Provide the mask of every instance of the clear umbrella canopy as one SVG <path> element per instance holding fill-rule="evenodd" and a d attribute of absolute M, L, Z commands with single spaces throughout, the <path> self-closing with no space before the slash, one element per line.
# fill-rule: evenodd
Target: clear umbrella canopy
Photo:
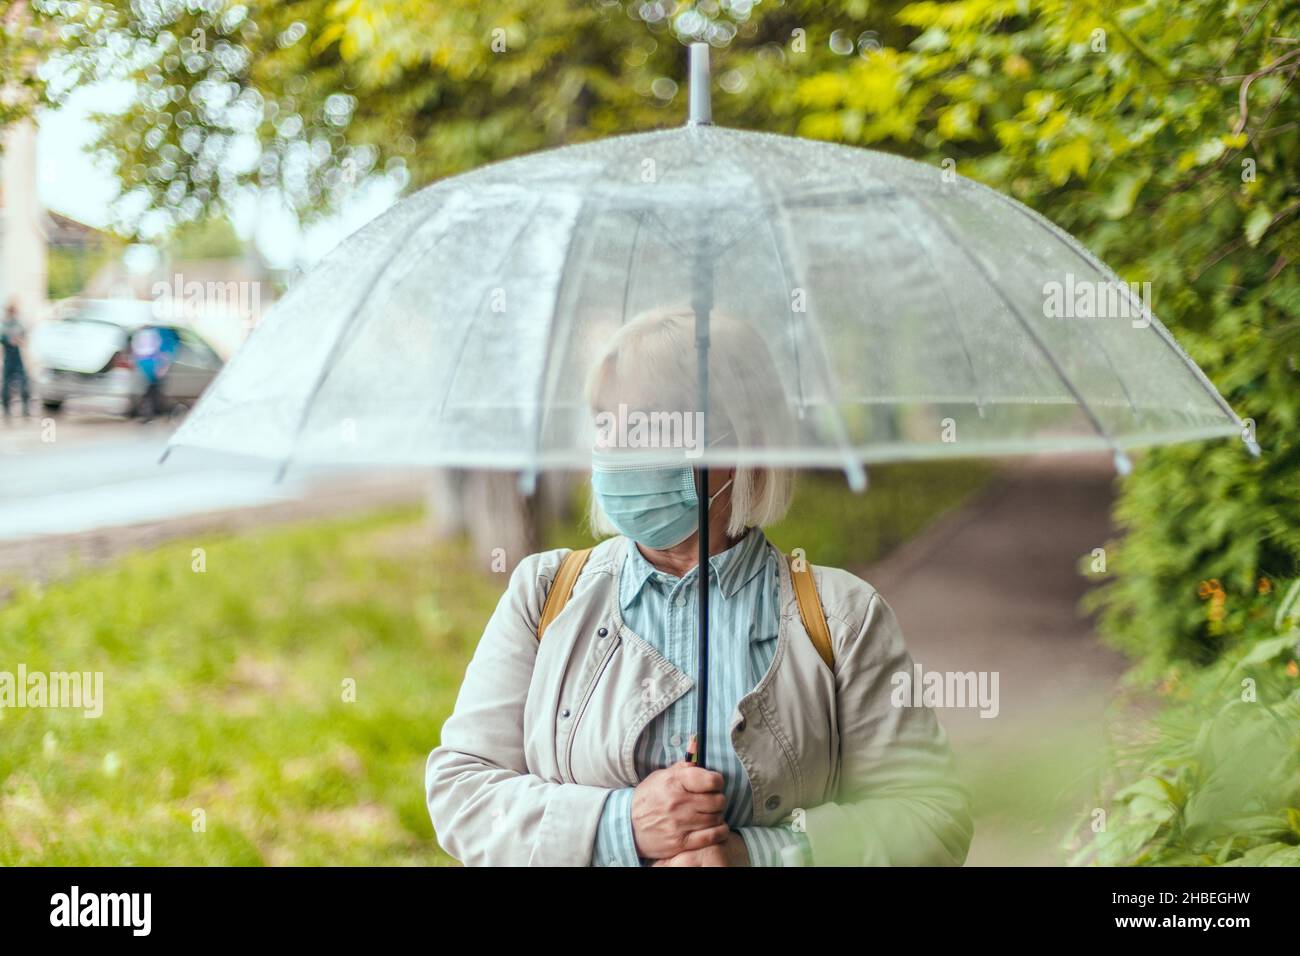
<path fill-rule="evenodd" d="M 1068 236 L 1018 202 L 940 169 L 867 150 L 709 126 L 706 46 L 692 47 L 692 123 L 682 128 L 607 139 L 497 163 L 422 189 L 344 242 L 272 309 L 171 441 L 292 461 L 414 464 L 515 469 L 529 476 L 544 467 L 617 470 L 634 455 L 694 465 L 840 466 L 858 489 L 868 462 L 1093 448 L 1112 449 L 1122 470 L 1129 446 L 1238 434 L 1242 423 L 1133 291 Z M 642 505 L 651 487 L 676 503 L 708 484 L 704 472 L 631 477 Z M 708 675 L 709 576 L 698 576 L 699 675 Z M 706 679 L 697 698 L 697 761 L 705 766 L 709 743 Z M 709 550 L 706 496 L 698 496 L 700 565 Z"/>
<path fill-rule="evenodd" d="M 344 242 L 274 307 L 172 441 L 300 461 L 391 463 L 511 468 L 590 467 L 593 446 L 609 440 L 633 448 L 678 443 L 696 464 L 834 465 L 858 476 L 863 462 L 1143 445 L 1240 433 L 1241 422 L 1135 293 L 1064 232 L 1024 206 L 988 188 L 924 164 L 861 149 L 700 124 L 561 148 L 483 167 L 417 192 Z M 693 316 L 697 309 L 710 315 L 707 420 L 702 415 Z"/>

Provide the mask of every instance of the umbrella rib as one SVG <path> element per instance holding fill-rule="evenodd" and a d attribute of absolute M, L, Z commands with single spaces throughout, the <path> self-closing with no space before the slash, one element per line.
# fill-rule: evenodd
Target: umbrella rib
<path fill-rule="evenodd" d="M 304 404 L 290 442 L 290 446 L 277 471 L 275 482 L 280 482 L 285 476 L 316 400 L 346 342 L 350 342 L 352 329 L 360 314 L 363 305 L 367 303 L 380 281 L 388 272 L 392 264 L 391 259 L 379 267 L 343 323 L 340 333 L 333 342 Z M 421 228 L 428 222 L 428 217 L 421 217 L 409 227 L 396 247 L 403 245 Z"/>
<path fill-rule="evenodd" d="M 474 317 L 468 320 L 456 351 L 456 356 L 450 368 L 447 382 L 435 413 L 432 409 L 424 416 L 425 420 L 439 421 L 444 413 L 474 326 Z M 533 205 L 528 214 L 523 217 L 519 228 L 511 238 L 498 262 L 489 274 L 494 275 L 498 274 L 502 264 L 509 260 L 520 240 L 527 230 L 532 214 L 541 203 L 541 199 L 533 199 Z M 489 291 L 485 291 L 479 302 L 480 309 Z M 417 428 L 411 432 L 413 443 L 419 432 Z"/>
<path fill-rule="evenodd" d="M 920 242 L 910 224 L 906 221 L 906 217 L 895 215 L 896 222 L 902 225 L 913 245 L 920 250 L 939 286 L 948 307 L 948 323 L 955 331 L 971 375 L 972 387 L 976 395 L 975 403 L 982 418 L 984 402 L 980 396 L 981 390 L 980 383 L 966 337 L 957 318 L 957 311 L 945 284 L 939 277 L 939 273 L 935 262 L 924 243 Z"/>
<path fill-rule="evenodd" d="M 532 432 L 533 463 L 540 459 L 541 437 L 546 423 L 547 403 L 553 388 L 552 377 L 552 357 L 555 353 L 556 348 L 547 348 L 538 382 Z M 552 333 L 559 319 L 560 304 L 567 286 L 575 248 L 579 243 L 578 233 L 587 215 L 589 199 L 584 191 L 570 234 L 549 315 Z M 594 240 L 594 230 L 588 230 L 584 252 Z M 536 469 L 529 471 L 525 485 L 531 487 Z M 623 308 L 626 317 L 626 297 Z M 600 172 L 603 177 L 608 166 Z M 552 335 L 547 335 L 547 342 L 551 341 Z"/>
<path fill-rule="evenodd" d="M 792 308 L 789 312 L 788 326 L 794 359 L 799 417 L 803 418 L 807 404 L 804 389 L 801 354 L 799 346 L 799 337 L 795 325 Z M 783 283 L 788 297 L 791 291 L 790 276 L 785 256 L 775 231 L 771 217 L 765 217 L 765 224 L 770 243 L 781 270 Z M 767 196 L 773 208 L 773 216 L 777 215 L 775 209 L 777 201 L 765 184 L 760 182 L 760 189 Z"/>
<path fill-rule="evenodd" d="M 865 469 L 861 461 L 856 455 L 849 440 L 847 428 L 838 405 L 833 400 L 826 403 L 826 407 L 831 411 L 834 428 L 844 459 L 844 471 L 850 487 L 856 491 L 864 490 L 867 482 Z M 792 273 L 789 265 L 787 245 L 783 238 L 777 234 L 777 224 L 785 230 L 784 208 L 762 177 L 755 177 L 760 189 L 770 197 L 774 216 L 769 221 L 769 229 L 776 247 L 778 259 L 788 290 Z M 817 337 L 822 347 L 813 353 L 819 356 L 824 380 L 831 395 L 838 397 L 840 393 L 826 355 L 826 347 L 818 330 Z M 813 326 L 805 319 L 802 327 L 812 335 Z"/>
<path fill-rule="evenodd" d="M 466 324 L 464 333 L 457 348 L 456 356 L 451 366 L 451 371 L 438 406 L 437 415 L 440 419 L 445 410 L 464 354 L 474 328 L 474 320 L 472 316 Z M 532 206 L 527 215 L 521 217 L 521 225 L 511 238 L 499 260 L 489 274 L 497 276 L 502 265 L 509 260 L 531 221 L 531 216 L 541 204 L 541 200 L 534 197 Z M 490 291 L 485 290 L 479 301 L 479 310 Z"/>
<path fill-rule="evenodd" d="M 651 211 L 648 216 L 653 219 L 659 224 L 661 232 L 661 236 L 668 245 L 674 249 L 684 258 L 689 258 L 695 254 L 695 250 L 691 250 L 680 244 L 674 237 L 673 232 L 658 214 L 657 212 Z"/>
<path fill-rule="evenodd" d="M 651 211 L 646 215 L 658 223 L 665 243 L 675 250 L 685 259 L 695 256 L 697 251 L 683 245 L 673 237 L 673 232 L 656 212 Z M 728 249 L 747 235 L 740 228 L 733 237 L 725 242 L 720 240 L 714 243 L 714 247 L 720 252 Z"/>
<path fill-rule="evenodd" d="M 1193 375 L 1197 381 L 1211 396 L 1216 403 L 1244 433 L 1244 423 L 1201 369 L 1181 347 L 1156 316 L 1134 297 L 1127 284 L 1120 280 L 1119 285 L 1122 294 L 1141 308 L 1142 313 L 1158 336 Z M 1034 211 L 1020 204 L 1012 204 L 1014 209 L 1037 224 L 1078 257 L 1104 275 L 1111 270 L 1082 245 L 1065 234 L 1054 224 Z M 973 181 L 974 186 L 986 189 L 1003 201 L 1009 202 L 1008 198 L 995 190 Z"/>
<path fill-rule="evenodd" d="M 636 224 L 630 244 L 626 269 L 626 273 L 622 301 L 620 326 L 626 324 L 632 277 L 632 270 L 644 222 L 644 211 L 638 211 L 636 218 Z"/>
<path fill-rule="evenodd" d="M 1096 337 L 1088 323 L 1085 320 L 1082 324 L 1088 337 L 1100 351 L 1105 359 L 1107 364 L 1120 387 L 1135 417 L 1142 415 L 1137 406 L 1125 381 L 1116 368 L 1110 353 L 1103 341 Z M 1013 202 L 1001 194 L 993 191 L 1000 199 L 1023 215 L 1027 212 L 1027 208 L 1020 204 Z M 1028 217 L 1041 227 L 1042 223 L 1037 221 L 1034 217 Z M 1124 284 L 1120 283 L 1121 287 L 1127 288 Z"/>
<path fill-rule="evenodd" d="M 541 435 L 545 425 L 546 403 L 553 387 L 551 380 L 552 367 L 551 360 L 555 350 L 548 348 L 543 360 L 543 366 L 539 377 L 532 439 L 534 464 L 540 457 Z M 565 290 L 579 230 L 587 214 L 589 203 L 589 191 L 584 191 L 575 217 L 555 293 L 550 316 L 553 330 L 558 316 L 561 300 Z M 628 277 L 625 283 L 623 305 L 623 319 L 625 324 L 626 318 L 628 288 L 630 284 L 632 258 L 644 219 L 644 211 L 638 214 L 637 229 L 633 239 L 628 262 Z M 592 180 L 603 181 L 616 160 L 611 157 Z M 535 470 L 527 474 L 524 486 L 531 486 L 535 477 Z M 594 238 L 594 230 L 590 230 L 584 249 L 589 250 Z"/>
<path fill-rule="evenodd" d="M 960 243 L 928 202 L 906 187 L 902 187 L 904 192 L 918 204 L 930 210 L 933 220 L 946 237 L 975 268 L 989 286 L 1017 320 L 1067 389 L 1072 394 L 1087 418 L 1099 434 L 1111 447 L 1117 457 L 1117 466 L 1127 458 L 1113 436 L 1107 430 L 1054 355 L 1031 325 L 995 282 L 985 266 Z"/>

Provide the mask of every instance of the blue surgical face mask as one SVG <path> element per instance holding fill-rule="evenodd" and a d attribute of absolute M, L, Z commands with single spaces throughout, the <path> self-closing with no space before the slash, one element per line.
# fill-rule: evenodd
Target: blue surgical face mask
<path fill-rule="evenodd" d="M 693 467 L 686 465 L 649 466 L 617 462 L 617 455 L 593 456 L 592 489 L 610 522 L 619 533 L 649 548 L 664 549 L 680 544 L 698 528 L 698 500 Z M 709 506 L 733 482 L 729 480 L 709 500 Z"/>

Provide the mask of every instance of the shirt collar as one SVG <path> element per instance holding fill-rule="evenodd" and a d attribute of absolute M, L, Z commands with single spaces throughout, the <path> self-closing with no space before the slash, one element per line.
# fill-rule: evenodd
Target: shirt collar
<path fill-rule="evenodd" d="M 623 574 L 623 602 L 625 607 L 638 596 L 645 585 L 658 571 L 641 553 L 632 539 L 625 538 L 626 559 Z"/>
<path fill-rule="evenodd" d="M 709 563 L 724 598 L 731 598 L 763 568 L 767 550 L 767 540 L 760 527 L 752 527 L 731 547 L 722 552 L 710 556 Z M 625 602 L 633 601 L 653 575 L 662 573 L 647 560 L 630 537 L 626 542 L 627 557 L 624 572 Z M 685 577 L 692 577 L 696 569 L 692 568 Z"/>

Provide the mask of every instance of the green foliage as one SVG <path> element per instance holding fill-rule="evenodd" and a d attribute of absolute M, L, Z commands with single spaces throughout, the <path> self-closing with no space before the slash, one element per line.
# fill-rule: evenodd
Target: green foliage
<path fill-rule="evenodd" d="M 811 563 L 829 566 L 859 568 L 881 557 L 928 526 L 942 514 L 959 505 L 984 486 L 993 474 L 993 467 L 979 461 L 908 463 L 877 467 L 870 471 L 868 492 L 857 495 L 848 488 L 842 474 L 835 472 L 810 472 L 801 474 L 796 484 L 796 495 L 786 519 L 766 530 L 771 541 L 788 554 L 800 547 Z"/>
<path fill-rule="evenodd" d="M 1172 671 L 1161 686 L 1167 705 L 1144 735 L 1120 747 L 1116 763 L 1129 780 L 1114 795 L 1104 828 L 1075 854 L 1074 861 L 1110 865 L 1300 865 L 1300 668 L 1300 630 L 1289 613 L 1283 612 L 1278 634 L 1227 655 L 1205 670 Z"/>
<path fill-rule="evenodd" d="M 1226 652 L 1268 637 L 1277 581 L 1296 573 L 1296 555 L 1300 553 L 1300 447 L 1273 442 L 1263 460 L 1244 460 L 1238 447 L 1166 448 L 1146 461 L 1118 504 L 1115 520 L 1128 533 L 1113 554 L 1113 581 L 1089 595 L 1087 605 L 1104 609 L 1102 623 L 1115 644 L 1140 662 L 1138 677 L 1154 678 L 1180 663 L 1209 664 Z"/>
<path fill-rule="evenodd" d="M 45 17 L 40 12 L 28 10 L 25 0 L 19 0 L 0 9 L 0 76 L 3 80 L 3 93 L 0 97 L 0 132 L 13 123 L 29 117 L 44 96 L 45 86 L 37 72 L 37 66 L 48 49 L 55 45 Z M 0 139 L 0 152 L 4 144 Z"/>
<path fill-rule="evenodd" d="M 245 186 L 277 190 L 292 209 L 313 216 L 342 201 L 367 176 L 388 176 L 415 186 L 495 160 L 580 140 L 679 124 L 685 115 L 685 30 L 710 37 L 718 49 L 716 119 L 728 124 L 793 133 L 799 125 L 796 92 L 800 76 L 822 69 L 842 70 L 845 58 L 827 46 L 830 37 L 854 47 L 901 40 L 914 31 L 886 21 L 901 2 L 850 2 L 832 10 L 813 0 L 751 6 L 678 3 L 670 22 L 657 5 L 621 0 L 579 2 L 513 0 L 302 0 L 293 4 L 232 2 L 93 0 L 73 8 L 53 0 L 34 1 L 63 27 L 62 67 L 75 79 L 126 77 L 138 84 L 139 95 L 127 113 L 106 118 L 100 146 L 115 163 L 124 194 L 121 229 L 133 231 L 146 211 L 183 222 L 231 205 Z M 250 140 L 261 153 L 255 162 L 246 158 Z"/>
<path fill-rule="evenodd" d="M 97 241 L 88 246 L 53 246 L 48 249 L 47 272 L 47 283 L 48 295 L 51 300 L 57 300 L 78 294 L 84 289 L 87 282 L 104 266 L 121 254 L 122 243 L 110 236 L 105 236 L 102 241 Z"/>
<path fill-rule="evenodd" d="M 1300 571 L 1300 452 L 1295 443 L 1300 405 L 1296 358 L 1300 335 L 1300 281 L 1293 266 L 1300 227 L 1296 166 L 1300 155 L 1291 82 L 1300 61 L 1280 39 L 1298 35 L 1297 10 L 1207 1 L 1181 4 L 1176 22 L 1159 3 L 1015 2 L 971 1 L 906 5 L 896 18 L 921 32 L 906 46 L 855 59 L 832 72 L 814 72 L 797 81 L 793 104 L 802 134 L 872 144 L 939 161 L 954 159 L 960 171 L 1011 193 L 1072 231 L 1127 279 L 1152 282 L 1157 311 L 1234 407 L 1252 421 L 1265 456 L 1253 462 L 1236 446 L 1162 448 L 1141 460 L 1116 513 L 1125 539 L 1108 547 L 1113 583 L 1092 601 L 1105 607 L 1104 627 L 1116 644 L 1157 670 L 1169 659 L 1206 662 L 1236 641 L 1250 641 L 1261 578 L 1287 578 Z M 1197 585 L 1217 580 L 1229 600 L 1220 619 L 1208 619 Z"/>
<path fill-rule="evenodd" d="M 1300 7 L 1199 0 L 1179 4 L 1177 18 L 1154 0 L 1098 4 L 1084 0 L 962 0 L 906 5 L 896 19 L 921 32 L 910 43 L 800 80 L 795 98 L 803 134 L 897 147 L 937 162 L 952 157 L 959 171 L 1011 193 L 1073 232 L 1129 281 L 1150 281 L 1157 312 L 1237 411 L 1253 423 L 1264 457 L 1252 461 L 1239 446 L 1161 448 L 1140 461 L 1116 513 L 1125 538 L 1108 548 L 1113 583 L 1102 590 L 1103 625 L 1115 643 L 1157 671 L 1167 661 L 1206 662 L 1236 643 L 1259 638 L 1261 580 L 1300 574 L 1300 452 L 1295 439 L 1300 412 L 1300 282 L 1293 264 L 1300 245 L 1300 141 L 1292 80 L 1300 66 Z M 1220 584 L 1227 601 L 1218 619 L 1209 619 L 1197 586 L 1212 579 Z"/>
<path fill-rule="evenodd" d="M 140 96 L 126 114 L 109 118 L 102 144 L 115 161 L 124 191 L 154 210 L 184 221 L 231 202 L 245 185 L 278 190 L 293 209 L 312 214 L 338 202 L 368 175 L 383 174 L 417 185 L 509 155 L 613 132 L 677 123 L 681 113 L 668 89 L 651 92 L 654 79 L 681 76 L 681 48 L 672 37 L 658 38 L 614 3 L 537 3 L 524 0 L 365 0 L 303 0 L 297 3 L 205 4 L 172 0 L 146 5 L 123 0 L 85 3 L 71 13 L 46 2 L 68 26 L 65 61 L 81 77 L 127 76 L 139 84 Z M 250 137 L 262 153 L 253 164 L 231 162 Z"/>

